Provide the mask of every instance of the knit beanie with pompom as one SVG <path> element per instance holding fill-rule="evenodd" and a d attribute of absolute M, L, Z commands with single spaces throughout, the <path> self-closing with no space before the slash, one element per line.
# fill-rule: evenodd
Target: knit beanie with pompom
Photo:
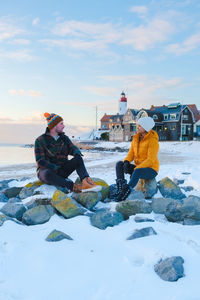
<path fill-rule="evenodd" d="M 47 121 L 47 125 L 49 129 L 50 130 L 54 128 L 52 127 L 55 127 L 59 122 L 63 121 L 63 118 L 62 117 L 58 115 L 53 113 L 49 114 L 50 113 L 44 113 L 44 115 Z"/>

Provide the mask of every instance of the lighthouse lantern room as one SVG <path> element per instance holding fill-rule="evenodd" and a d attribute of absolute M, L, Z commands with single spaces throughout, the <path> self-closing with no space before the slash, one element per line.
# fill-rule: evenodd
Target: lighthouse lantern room
<path fill-rule="evenodd" d="M 119 115 L 124 115 L 126 113 L 127 107 L 127 99 L 125 94 L 124 91 L 121 93 L 121 97 L 119 101 Z"/>

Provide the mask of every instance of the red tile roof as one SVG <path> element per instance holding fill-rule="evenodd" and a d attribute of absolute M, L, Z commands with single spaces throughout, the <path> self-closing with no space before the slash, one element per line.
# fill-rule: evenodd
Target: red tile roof
<path fill-rule="evenodd" d="M 101 119 L 100 121 L 103 122 L 108 122 L 110 118 L 111 117 L 114 115 L 107 115 L 105 114 Z"/>

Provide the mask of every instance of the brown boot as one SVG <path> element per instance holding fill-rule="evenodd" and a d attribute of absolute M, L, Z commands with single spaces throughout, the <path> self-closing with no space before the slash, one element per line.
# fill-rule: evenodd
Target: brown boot
<path fill-rule="evenodd" d="M 81 193 L 82 189 L 82 185 L 78 184 L 75 184 L 74 182 L 73 188 L 73 192 L 77 193 Z"/>
<path fill-rule="evenodd" d="M 92 179 L 89 177 L 85 177 L 82 181 L 82 189 L 88 189 L 94 187 L 94 183 Z"/>

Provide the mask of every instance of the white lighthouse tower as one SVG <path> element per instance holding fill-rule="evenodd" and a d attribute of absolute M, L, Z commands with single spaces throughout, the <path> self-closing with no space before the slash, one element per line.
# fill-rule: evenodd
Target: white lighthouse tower
<path fill-rule="evenodd" d="M 119 101 L 119 115 L 124 115 L 126 113 L 127 107 L 127 99 L 125 94 L 124 91 L 121 93 L 121 97 Z"/>

